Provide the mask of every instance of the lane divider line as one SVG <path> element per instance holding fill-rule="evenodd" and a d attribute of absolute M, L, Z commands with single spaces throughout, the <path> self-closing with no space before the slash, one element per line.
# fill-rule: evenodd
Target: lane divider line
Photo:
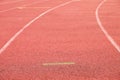
<path fill-rule="evenodd" d="M 96 9 L 96 13 L 95 11 L 97 22 L 100 28 L 108 40 L 119 53 L 120 53 L 120 47 L 110 35 L 107 31 L 102 24 L 102 23 L 99 16 L 99 10 L 102 5 L 107 1 L 105 0 L 103 0 L 98 6 Z"/>
<path fill-rule="evenodd" d="M 41 65 L 46 66 L 53 66 L 66 65 L 74 65 L 76 63 L 74 62 L 54 62 L 52 63 L 44 63 Z"/>
<path fill-rule="evenodd" d="M 41 17 L 54 10 L 58 8 L 62 7 L 71 3 L 74 2 L 81 1 L 79 0 L 70 0 L 70 1 L 63 3 L 57 6 L 47 10 L 39 15 L 29 22 L 22 28 L 12 37 L 11 36 L 10 40 L 8 40 L 4 46 L 0 49 L 0 54 L 2 54 L 14 40 L 27 28 L 34 22 L 40 18 Z"/>
<path fill-rule="evenodd" d="M 20 7 L 23 7 L 30 6 L 36 4 L 46 1 L 47 1 L 49 0 L 45 0 L 43 1 L 37 1 L 29 4 L 25 4 Z M 14 7 L 9 9 L 3 10 L 1 10 L 0 13 L 9 11 L 20 8 L 18 7 Z"/>

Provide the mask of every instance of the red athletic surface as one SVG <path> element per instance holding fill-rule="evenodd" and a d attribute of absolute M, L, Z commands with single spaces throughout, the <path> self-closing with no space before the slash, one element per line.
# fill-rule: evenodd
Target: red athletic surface
<path fill-rule="evenodd" d="M 104 34 L 101 30 L 96 20 L 95 11 L 98 6 L 102 0 L 82 0 L 80 1 L 71 3 L 62 7 L 56 9 L 50 12 L 43 16 L 33 23 L 18 36 L 2 54 L 0 54 L 0 80 L 120 80 L 120 54 L 113 46 L 108 40 Z M 37 16 L 50 8 L 44 8 L 47 7 L 51 8 L 70 0 L 24 0 L 24 1 L 13 3 L 8 4 L 0 5 L 0 11 L 15 7 L 19 7 L 25 4 L 29 4 L 35 1 L 41 1 L 40 3 L 32 5 L 27 8 L 19 9 L 17 8 L 13 10 L 5 12 L 0 12 L 0 48 L 2 48 L 5 43 L 17 32 L 30 21 Z M 102 6 L 99 11 L 100 19 L 103 25 L 108 32 L 116 42 L 120 45 L 120 0 L 107 0 Z M 43 66 L 42 63 L 49 63 L 51 62 L 75 62 L 75 65 L 67 65 L 47 66 Z M 0 2 L 6 2 L 12 0 L 1 0 Z M 43 8 L 31 8 L 33 7 L 45 7 Z"/>

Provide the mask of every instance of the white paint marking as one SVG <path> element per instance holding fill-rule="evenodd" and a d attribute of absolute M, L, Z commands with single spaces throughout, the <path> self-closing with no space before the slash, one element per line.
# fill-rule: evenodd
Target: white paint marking
<path fill-rule="evenodd" d="M 54 66 L 67 65 L 75 65 L 75 62 L 53 62 L 49 63 L 44 63 L 41 65 L 46 66 Z"/>
<path fill-rule="evenodd" d="M 45 1 L 37 1 L 29 4 L 23 5 L 21 6 L 27 7 L 25 6 L 29 6 L 43 2 Z M 19 7 L 15 7 L 13 8 L 8 9 L 4 10 L 1 10 L 0 13 L 10 11 L 16 9 L 20 8 Z M 49 0 L 44 0 L 47 1 Z"/>
<path fill-rule="evenodd" d="M 25 0 L 18 0 L 16 1 L 12 1 L 0 3 L 0 5 L 11 4 L 11 3 L 15 3 L 20 2 Z"/>
<path fill-rule="evenodd" d="M 99 11 L 100 7 L 104 4 L 106 0 L 103 0 L 98 6 L 95 13 L 96 15 L 97 22 L 100 28 L 107 38 L 112 45 L 116 48 L 119 53 L 120 53 L 120 47 L 115 41 L 109 34 L 102 24 L 102 22 L 100 20 L 99 15 Z"/>
<path fill-rule="evenodd" d="M 48 0 L 44 0 L 42 1 L 37 1 L 32 3 L 32 5 L 35 4 L 42 2 L 50 1 Z M 25 7 L 26 6 L 31 6 L 31 4 L 27 4 L 25 5 L 21 5 Z"/>
<path fill-rule="evenodd" d="M 50 9 L 49 9 L 36 17 L 27 24 L 21 29 L 8 41 L 0 50 L 0 54 L 2 54 L 14 40 L 27 28 L 34 22 L 40 18 L 41 17 L 54 10 L 60 7 L 64 6 L 73 2 L 76 2 L 76 0 L 72 0 L 67 2 L 66 2 L 57 6 Z M 77 0 L 77 1 L 78 1 L 79 0 Z"/>

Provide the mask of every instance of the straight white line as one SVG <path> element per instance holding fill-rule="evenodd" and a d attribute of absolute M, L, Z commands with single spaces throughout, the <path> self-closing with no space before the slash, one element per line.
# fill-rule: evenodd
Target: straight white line
<path fill-rule="evenodd" d="M 25 5 L 25 4 L 21 6 L 25 6 L 24 7 L 33 5 L 39 3 L 46 1 L 47 1 L 49 0 L 46 0 L 42 1 L 38 1 L 28 4 Z M 1 10 L 0 13 L 10 11 L 18 8 L 19 7 L 14 7 L 9 9 L 3 10 Z"/>
<path fill-rule="evenodd" d="M 115 41 L 109 34 L 102 24 L 102 23 L 99 17 L 99 11 L 100 7 L 104 4 L 106 0 L 103 0 L 98 6 L 96 9 L 96 13 L 95 11 L 97 22 L 100 28 L 109 41 L 114 47 L 114 49 L 115 47 L 120 54 L 120 47 Z"/>
<path fill-rule="evenodd" d="M 19 0 L 15 1 L 12 1 L 0 3 L 0 5 L 9 4 L 18 2 L 25 1 L 23 0 Z"/>
<path fill-rule="evenodd" d="M 42 0 L 44 1 L 39 1 L 33 2 L 32 5 L 35 4 L 39 3 L 40 2 L 45 2 L 50 0 Z M 31 6 L 31 5 L 32 4 L 27 4 L 25 5 L 21 5 L 25 7 L 26 6 Z"/>
<path fill-rule="evenodd" d="M 75 62 L 51 62 L 47 63 L 43 63 L 42 65 L 45 66 L 54 66 L 67 65 L 75 65 Z"/>
<path fill-rule="evenodd" d="M 58 8 L 69 4 L 73 2 L 79 1 L 81 0 L 71 0 L 69 1 L 64 3 L 50 9 L 49 9 L 46 11 L 42 13 L 36 17 L 28 23 L 21 29 L 12 37 L 11 37 L 10 41 L 9 39 L 8 41 L 0 50 L 0 54 L 2 54 L 14 40 L 27 28 L 34 22 L 40 18 L 41 17 L 54 10 Z"/>

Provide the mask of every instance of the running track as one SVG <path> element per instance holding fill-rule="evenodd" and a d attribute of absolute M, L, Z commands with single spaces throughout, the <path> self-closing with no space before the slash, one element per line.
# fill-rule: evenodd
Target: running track
<path fill-rule="evenodd" d="M 0 80 L 120 80 L 120 22 L 119 24 L 120 18 L 120 0 L 35 0 L 37 1 L 31 0 L 15 0 L 11 2 L 10 0 L 2 0 L 0 4 Z"/>

